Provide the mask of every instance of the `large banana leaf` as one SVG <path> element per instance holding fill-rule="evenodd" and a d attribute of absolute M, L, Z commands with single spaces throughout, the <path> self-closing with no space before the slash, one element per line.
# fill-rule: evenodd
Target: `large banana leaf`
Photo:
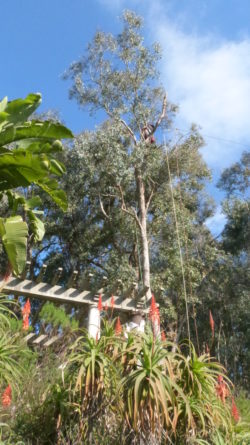
<path fill-rule="evenodd" d="M 27 239 L 28 233 L 28 227 L 26 223 L 22 220 L 21 216 L 15 216 L 6 219 L 0 218 L 0 235 L 4 246 L 8 256 L 9 260 L 14 271 L 17 275 L 21 274 L 25 266 L 26 258 Z"/>
<path fill-rule="evenodd" d="M 7 96 L 0 103 L 0 111 L 7 114 L 5 121 L 16 124 L 20 122 L 26 121 L 30 115 L 34 112 L 41 103 L 42 99 L 40 93 L 33 94 L 31 93 L 24 99 L 17 99 L 8 102 Z"/>
<path fill-rule="evenodd" d="M 21 140 L 29 138 L 37 138 L 41 139 L 45 141 L 52 141 L 56 139 L 72 138 L 73 136 L 70 130 L 65 127 L 59 123 L 55 123 L 50 121 L 30 121 L 19 125 L 8 125 L 1 130 L 0 137 L 0 147 L 10 143 Z"/>
<path fill-rule="evenodd" d="M 19 205 L 23 206 L 29 219 L 30 228 L 34 236 L 34 241 L 41 241 L 44 234 L 44 224 L 36 215 L 42 213 L 34 208 L 38 206 L 38 201 L 29 204 L 24 198 L 14 195 L 12 190 L 19 187 L 26 187 L 32 184 L 36 184 L 49 194 L 54 201 L 65 211 L 67 207 L 67 201 L 65 193 L 59 189 L 59 185 L 55 177 L 61 176 L 65 171 L 64 165 L 53 157 L 54 153 L 62 150 L 62 145 L 59 139 L 73 138 L 71 131 L 59 123 L 51 121 L 27 120 L 41 103 L 41 94 L 28 94 L 25 99 L 18 99 L 8 102 L 7 97 L 0 101 L 0 187 L 1 197 L 5 193 L 8 197 L 12 214 L 16 213 Z M 25 265 L 28 230 L 27 225 L 19 215 L 14 217 L 0 220 L 0 235 L 11 264 L 15 273 L 20 275 Z"/>

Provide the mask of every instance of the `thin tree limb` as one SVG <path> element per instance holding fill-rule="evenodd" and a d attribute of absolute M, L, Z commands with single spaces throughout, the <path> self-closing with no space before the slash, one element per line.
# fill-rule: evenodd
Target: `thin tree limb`
<path fill-rule="evenodd" d="M 149 179 L 152 184 L 152 188 L 148 199 L 146 203 L 146 213 L 147 213 L 151 202 L 155 191 L 155 185 L 154 181 L 150 178 Z"/>
<path fill-rule="evenodd" d="M 163 100 L 162 110 L 161 114 L 155 124 L 153 124 L 149 134 L 146 138 L 144 134 L 143 133 L 143 129 L 140 129 L 141 139 L 147 142 L 147 140 L 148 142 L 153 134 L 154 134 L 161 123 L 163 119 L 166 115 L 167 103 L 167 96 L 165 93 Z"/>
<path fill-rule="evenodd" d="M 122 206 L 121 207 L 122 211 L 123 211 L 129 215 L 134 218 L 139 228 L 142 229 L 140 221 L 136 212 L 135 209 L 128 210 L 125 203 L 124 196 L 122 189 L 120 184 L 118 184 L 117 187 L 119 189 L 121 198 L 121 202 Z"/>
<path fill-rule="evenodd" d="M 106 219 L 110 220 L 110 218 L 107 214 L 104 208 L 103 204 L 100 193 L 99 195 L 99 201 L 101 210 L 103 214 Z"/>
<path fill-rule="evenodd" d="M 133 131 L 132 130 L 124 120 L 120 118 L 121 119 L 119 119 L 121 123 L 122 123 L 129 133 L 132 138 L 133 138 L 135 145 L 137 145 L 137 139 Z"/>
<path fill-rule="evenodd" d="M 126 129 L 132 138 L 135 144 L 136 146 L 137 144 L 137 139 L 135 134 L 128 124 L 127 124 L 125 120 L 121 118 L 118 118 L 118 119 Z M 113 115 L 110 111 L 107 106 L 104 105 L 105 110 L 108 115 L 111 119 L 117 119 L 117 117 Z"/>
<path fill-rule="evenodd" d="M 153 134 L 161 123 L 166 114 L 167 104 L 167 96 L 166 93 L 163 99 L 162 112 L 157 121 L 154 125 L 154 128 L 152 134 Z"/>

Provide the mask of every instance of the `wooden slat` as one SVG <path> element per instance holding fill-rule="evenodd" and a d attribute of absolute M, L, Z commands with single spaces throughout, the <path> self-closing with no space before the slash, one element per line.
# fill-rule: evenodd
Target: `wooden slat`
<path fill-rule="evenodd" d="M 60 338 L 62 337 L 60 335 L 56 335 L 54 336 L 48 340 L 43 344 L 43 347 L 48 347 L 52 345 L 54 343 Z"/>
<path fill-rule="evenodd" d="M 24 337 L 24 341 L 28 342 L 29 340 L 35 336 L 36 336 L 36 333 L 29 333 L 28 335 Z"/>
<path fill-rule="evenodd" d="M 47 335 L 43 334 L 41 335 L 32 342 L 32 344 L 37 344 L 35 345 L 42 343 L 47 337 Z"/>
<path fill-rule="evenodd" d="M 94 295 L 90 290 L 80 290 L 72 288 L 66 289 L 64 287 L 57 285 L 51 285 L 47 283 L 38 283 L 27 279 L 23 280 L 13 277 L 3 286 L 2 292 L 10 295 L 23 296 L 29 298 L 37 298 L 43 300 L 47 300 L 61 304 L 70 304 L 79 306 L 84 305 L 89 305 L 95 303 L 97 304 L 99 293 L 103 293 L 103 301 L 109 301 L 111 296 L 105 293 L 107 288 L 103 287 Z M 127 312 L 133 311 L 137 309 L 137 298 L 132 298 L 128 291 L 121 295 L 114 295 L 115 302 L 114 307 L 116 309 Z M 145 314 L 149 309 L 144 309 Z M 133 289 L 134 285 L 130 288 Z"/>

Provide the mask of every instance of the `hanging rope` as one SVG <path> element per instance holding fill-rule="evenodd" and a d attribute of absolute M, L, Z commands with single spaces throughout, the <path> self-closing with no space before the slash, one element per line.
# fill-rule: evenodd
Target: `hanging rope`
<path fill-rule="evenodd" d="M 183 222 L 183 218 L 181 217 L 180 216 L 182 230 L 184 234 L 185 247 L 186 263 L 188 266 L 188 281 L 190 293 L 190 295 L 192 303 L 193 317 L 195 330 L 196 340 L 198 353 L 200 356 L 200 349 L 198 332 L 196 318 L 195 307 L 193 301 L 193 295 L 192 282 L 190 274 L 190 262 L 189 255 L 188 242 L 188 238 L 186 230 L 185 225 Z M 179 180 L 178 183 L 180 202 L 181 216 L 183 213 L 184 206 L 183 204 L 181 186 L 181 181 L 179 165 L 178 151 L 177 149 L 176 156 L 176 161 L 177 175 Z"/>
<path fill-rule="evenodd" d="M 175 201 L 174 196 L 172 181 L 170 169 L 168 152 L 165 135 L 164 136 L 164 144 L 166 156 L 168 173 L 169 177 L 169 182 L 171 194 L 172 203 L 175 222 L 177 239 L 178 246 L 179 250 L 180 260 L 182 275 L 183 288 L 185 303 L 186 316 L 189 345 L 191 341 L 189 317 L 188 304 L 187 297 L 186 284 L 184 268 L 183 258 L 180 239 L 179 228 L 176 209 Z"/>

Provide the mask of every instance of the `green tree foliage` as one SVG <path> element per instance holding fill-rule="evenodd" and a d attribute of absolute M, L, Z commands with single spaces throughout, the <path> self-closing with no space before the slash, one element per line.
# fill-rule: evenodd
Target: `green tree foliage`
<path fill-rule="evenodd" d="M 212 310 L 215 323 L 215 339 L 211 334 L 208 343 L 212 350 L 212 355 L 217 354 L 218 358 L 225 364 L 235 384 L 245 388 L 249 386 L 250 346 L 250 328 L 249 321 L 250 309 L 249 286 L 249 247 L 250 243 L 249 236 L 249 197 L 247 196 L 249 180 L 249 155 L 243 153 L 241 161 L 224 170 L 218 186 L 228 194 L 222 205 L 222 209 L 227 218 L 221 238 L 217 243 L 217 250 L 219 254 L 212 264 L 202 283 L 199 291 L 203 304 L 203 310 L 199 313 L 198 328 L 201 341 L 207 342 L 208 338 L 208 311 Z M 207 327 L 206 331 L 203 330 L 204 323 Z"/>
<path fill-rule="evenodd" d="M 164 91 L 159 82 L 156 66 L 160 53 L 158 45 L 146 46 L 141 35 L 142 21 L 134 13 L 126 12 L 123 17 L 123 30 L 116 36 L 98 32 L 89 46 L 86 55 L 77 62 L 72 64 L 66 75 L 72 82 L 70 97 L 92 113 L 102 111 L 105 120 L 94 132 L 85 131 L 76 138 L 72 148 L 66 149 L 64 160 L 68 173 L 62 178 L 62 186 L 68 196 L 69 208 L 65 214 L 48 203 L 48 220 L 46 237 L 42 246 L 35 253 L 34 260 L 39 265 L 41 254 L 48 257 L 48 273 L 52 274 L 55 267 L 63 265 L 67 273 L 76 268 L 82 271 L 95 268 L 97 279 L 101 275 L 108 275 L 110 288 L 118 278 L 123 279 L 124 289 L 137 280 L 139 289 L 150 286 L 160 302 L 167 323 L 172 325 L 175 335 L 180 330 L 187 332 L 183 286 L 183 277 L 180 261 L 180 248 L 185 253 L 184 276 L 190 283 L 187 289 L 189 302 L 195 302 L 195 290 L 203 279 L 207 265 L 214 253 L 209 232 L 204 225 L 204 220 L 213 212 L 213 205 L 204 192 L 204 185 L 210 174 L 199 152 L 203 141 L 196 128 L 192 127 L 189 134 L 184 137 L 171 130 L 176 108 L 166 100 Z M 145 140 L 143 128 L 151 121 L 154 125 L 154 140 Z M 166 144 L 162 141 L 165 130 Z M 178 244 L 177 223 L 180 239 Z"/>
<path fill-rule="evenodd" d="M 30 229 L 40 244 L 33 250 L 33 263 L 39 269 L 42 259 L 48 258 L 48 280 L 57 266 L 64 266 L 63 283 L 73 269 L 96 271 L 93 281 L 97 284 L 102 275 L 108 275 L 110 292 L 117 278 L 122 278 L 124 291 L 133 281 L 137 281 L 139 290 L 147 286 L 147 297 L 154 291 L 161 308 L 161 328 L 167 332 L 167 342 L 154 334 L 148 325 L 145 334 L 116 332 L 115 321 L 104 320 L 101 338 L 91 339 L 85 331 L 71 331 L 78 326 L 72 315 L 84 316 L 47 302 L 35 316 L 41 332 L 63 332 L 60 342 L 48 352 L 40 350 L 27 371 L 27 360 L 21 356 L 17 336 L 2 335 L 2 357 L 0 352 L 0 373 L 11 363 L 1 382 L 18 379 L 18 387 L 13 396 L 15 409 L 7 408 L 0 415 L 0 422 L 6 418 L 10 429 L 3 428 L 2 439 L 7 443 L 75 445 L 82 443 L 108 445 L 148 444 L 245 445 L 249 444 L 249 401 L 241 395 L 236 401 L 241 413 L 232 412 L 232 387 L 223 367 L 228 368 L 228 375 L 236 385 L 246 388 L 249 383 L 250 350 L 249 323 L 249 293 L 247 285 L 247 270 L 249 266 L 249 203 L 246 196 L 249 173 L 249 156 L 245 153 L 241 160 L 223 173 L 219 185 L 227 195 L 222 207 L 228 219 L 220 239 L 214 239 L 204 223 L 215 207 L 204 191 L 205 182 L 211 176 L 199 152 L 203 142 L 195 126 L 184 137 L 172 129 L 176 108 L 169 103 L 159 82 L 156 64 L 160 56 L 158 45 L 146 48 L 141 35 L 142 20 L 133 13 L 126 11 L 123 16 L 123 29 L 118 36 L 97 32 L 84 57 L 72 64 L 66 75 L 71 81 L 70 97 L 82 107 L 105 120 L 93 131 L 84 131 L 65 149 L 55 167 L 51 157 L 57 144 L 51 135 L 61 124 L 51 121 L 50 147 L 40 153 L 34 144 L 32 154 L 38 156 L 35 166 L 46 159 L 46 175 L 54 178 L 63 168 L 61 162 L 66 165 L 67 173 L 60 178 L 60 186 L 67 195 L 69 206 L 65 212 L 53 193 L 39 183 L 31 180 L 26 198 L 7 192 L 7 218 L 16 217 L 17 202 L 28 217 Z M 41 202 L 46 210 L 46 234 L 42 240 L 43 228 L 31 217 Z M 24 120 L 35 108 L 35 99 L 32 95 L 23 105 L 21 115 Z M 11 153 L 21 149 L 22 139 L 7 147 Z M 196 347 L 181 338 L 187 337 L 189 330 Z M 16 231 L 6 224 L 7 239 Z M 9 314 L 2 314 L 1 322 L 4 327 Z M 14 215 L 8 215 L 9 207 L 16 209 Z M 32 132 L 38 128 L 31 123 Z M 49 131 L 46 120 L 43 128 Z M 19 125 L 14 119 L 11 125 Z"/>

